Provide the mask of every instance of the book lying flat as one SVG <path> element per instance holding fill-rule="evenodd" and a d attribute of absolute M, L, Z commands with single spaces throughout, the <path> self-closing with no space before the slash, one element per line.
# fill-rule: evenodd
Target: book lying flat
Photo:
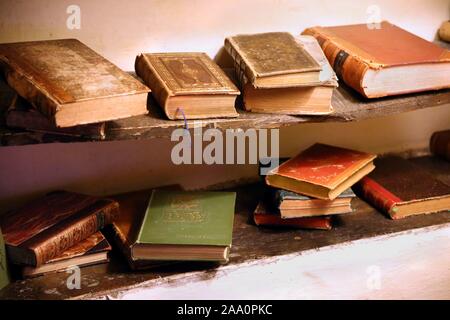
<path fill-rule="evenodd" d="M 111 247 L 106 239 L 101 232 L 96 232 L 96 233 L 81 241 L 68 249 L 58 256 L 48 261 L 40 267 L 33 268 L 35 267 L 26 266 L 22 268 L 22 276 L 26 278 L 29 277 L 34 277 L 46 274 L 63 271 L 70 267 L 75 266 L 79 267 L 108 262 L 108 253 L 111 249 Z"/>
<path fill-rule="evenodd" d="M 150 90 L 136 79 L 129 75 L 76 39 L 53 40 L 0 44 L 0 70 L 4 75 L 9 85 L 21 96 L 27 100 L 58 127 L 67 127 L 91 123 L 108 121 L 147 113 L 147 97 Z"/>
<path fill-rule="evenodd" d="M 364 96 L 370 98 L 446 88 L 450 88 L 450 51 L 419 37 L 388 22 L 384 21 L 376 28 L 371 28 L 366 24 L 362 24 L 327 27 L 315 27 L 304 30 L 303 34 L 311 35 L 317 38 L 326 56 L 340 79 Z"/>
<path fill-rule="evenodd" d="M 223 71 L 204 53 L 143 53 L 136 57 L 135 68 L 137 74 L 152 90 L 153 95 L 169 119 L 196 119 L 220 117 L 237 117 L 238 115 L 235 109 L 235 101 L 240 92 Z"/>
<path fill-rule="evenodd" d="M 225 49 L 233 59 L 236 70 L 240 78 L 244 77 L 256 88 L 281 88 L 318 84 L 320 80 L 321 65 L 301 46 L 292 35 L 286 32 L 273 32 L 269 33 L 265 33 L 246 35 L 239 35 L 226 38 L 224 45 Z"/>
<path fill-rule="evenodd" d="M 136 242 L 131 250 L 131 256 L 133 260 L 211 261 L 216 261 L 227 262 L 231 245 L 234 215 L 235 197 L 235 192 L 195 192 L 169 191 L 159 189 L 152 192 L 145 215 L 139 230 Z"/>
<path fill-rule="evenodd" d="M 45 196 L 33 201 L 18 209 L 0 216 L 0 226 L 3 232 L 9 259 L 11 263 L 38 267 L 55 258 L 74 245 L 90 236 L 112 222 L 119 213 L 119 206 L 116 201 L 70 192 L 61 191 L 49 193 Z"/>
<path fill-rule="evenodd" d="M 388 214 L 393 219 L 398 219 L 413 215 L 430 213 L 450 210 L 450 186 L 436 179 L 428 172 L 422 168 L 415 165 L 409 161 L 398 157 L 387 157 L 375 160 L 376 169 L 370 174 L 355 185 L 355 191 L 361 195 L 367 201 L 380 210 Z"/>
<path fill-rule="evenodd" d="M 330 230 L 332 227 L 331 216 L 302 217 L 285 219 L 281 217 L 277 210 L 273 208 L 264 201 L 261 201 L 258 205 L 254 212 L 253 217 L 254 221 L 257 226 L 286 227 L 291 228 L 309 229 Z"/>
<path fill-rule="evenodd" d="M 294 192 L 321 199 L 333 200 L 374 169 L 373 161 L 376 156 L 371 154 L 323 144 L 315 144 L 289 160 L 283 163 L 278 167 L 270 171 L 266 178 L 266 183 L 276 188 L 285 189 Z"/>
<path fill-rule="evenodd" d="M 265 88 L 255 88 L 251 83 L 246 80 L 246 76 L 242 73 L 239 79 L 243 94 L 244 106 L 246 110 L 254 112 L 301 115 L 318 115 L 329 114 L 333 112 L 331 104 L 332 95 L 335 87 L 337 87 L 337 78 L 335 74 L 316 39 L 311 36 L 300 36 L 295 39 L 319 64 L 321 68 L 318 81 L 312 87 L 310 83 L 306 86 L 301 86 L 263 89 Z"/>
<path fill-rule="evenodd" d="M 313 198 L 285 190 L 277 189 L 274 193 L 275 206 L 279 210 L 281 218 L 290 218 L 314 216 L 319 216 L 349 213 L 353 211 L 351 205 L 351 200 L 356 197 L 354 193 L 350 188 L 341 193 L 335 200 L 326 200 Z"/>

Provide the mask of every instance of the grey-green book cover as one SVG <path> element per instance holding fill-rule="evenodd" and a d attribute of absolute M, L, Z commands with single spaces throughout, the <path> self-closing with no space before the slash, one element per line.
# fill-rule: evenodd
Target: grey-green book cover
<path fill-rule="evenodd" d="M 6 251 L 3 236 L 0 228 L 0 289 L 1 289 L 7 285 L 8 285 L 10 281 L 6 257 Z"/>
<path fill-rule="evenodd" d="M 154 190 L 150 198 L 149 203 L 138 238 L 137 242 L 143 244 L 197 245 L 226 246 L 231 246 L 234 215 L 235 200 L 236 194 L 233 192 L 193 192 L 158 190 Z"/>

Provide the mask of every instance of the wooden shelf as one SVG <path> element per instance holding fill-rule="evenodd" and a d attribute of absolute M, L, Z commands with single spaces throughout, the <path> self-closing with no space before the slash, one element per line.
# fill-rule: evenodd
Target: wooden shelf
<path fill-rule="evenodd" d="M 450 104 L 450 90 L 445 90 L 369 100 L 362 98 L 355 92 L 342 84 L 333 93 L 332 105 L 335 111 L 331 116 L 297 116 L 249 113 L 239 109 L 239 117 L 231 119 L 208 119 L 200 121 L 187 121 L 188 127 L 199 126 L 206 128 L 217 128 L 221 129 L 236 128 L 246 129 L 251 128 L 277 128 L 305 123 L 356 121 L 385 116 L 447 104 Z M 149 115 L 132 117 L 122 120 L 107 122 L 105 141 L 146 139 L 157 138 L 169 138 L 174 129 L 184 127 L 184 121 L 172 121 L 165 118 L 154 100 L 149 98 Z M 85 138 L 64 137 L 40 133 L 32 133 L 4 128 L 0 128 L 0 140 L 3 145 L 21 145 L 41 143 L 59 142 L 93 141 Z"/>
<path fill-rule="evenodd" d="M 114 247 L 111 263 L 82 268 L 81 290 L 69 290 L 66 285 L 67 273 L 54 274 L 12 283 L 0 292 L 0 299 L 52 299 L 117 297 L 123 292 L 133 288 L 157 286 L 163 280 L 174 284 L 186 282 L 204 281 L 219 277 L 221 272 L 229 272 L 248 264 L 262 265 L 279 261 L 288 256 L 296 255 L 301 259 L 304 252 L 329 247 L 344 247 L 359 240 L 377 241 L 382 237 L 392 237 L 401 233 L 419 232 L 423 230 L 450 230 L 450 215 L 448 211 L 429 215 L 414 216 L 400 220 L 391 220 L 358 198 L 354 199 L 352 204 L 355 209 L 353 213 L 336 217 L 334 230 L 328 231 L 274 229 L 257 227 L 250 222 L 250 216 L 262 193 L 262 186 L 258 184 L 237 188 L 238 194 L 233 239 L 230 262 L 222 266 L 202 263 L 179 263 L 146 271 L 134 272 L 129 270 L 123 257 Z M 411 160 L 417 164 L 426 168 L 439 179 L 450 185 L 450 163 L 432 157 L 423 157 Z"/>

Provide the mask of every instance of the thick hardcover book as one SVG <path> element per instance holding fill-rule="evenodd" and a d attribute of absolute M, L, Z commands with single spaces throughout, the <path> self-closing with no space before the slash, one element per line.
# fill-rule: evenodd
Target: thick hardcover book
<path fill-rule="evenodd" d="M 430 150 L 433 154 L 441 157 L 445 159 L 450 160 L 450 130 L 445 130 L 447 131 L 439 131 L 432 134 L 430 141 Z"/>
<path fill-rule="evenodd" d="M 10 280 L 8 268 L 7 258 L 5 245 L 1 229 L 0 230 L 0 290 L 9 284 Z"/>
<path fill-rule="evenodd" d="M 321 144 L 315 144 L 271 171 L 266 177 L 267 184 L 274 187 L 283 189 L 321 199 L 333 200 L 374 169 L 373 161 L 376 156 L 371 154 L 343 148 Z"/>
<path fill-rule="evenodd" d="M 318 216 L 340 214 L 349 213 L 353 211 L 351 205 L 351 200 L 356 197 L 353 191 L 349 188 L 342 193 L 334 200 L 326 200 L 313 198 L 286 190 L 278 189 L 274 190 L 274 204 L 279 211 L 282 218 L 290 218 L 299 217 Z"/>
<path fill-rule="evenodd" d="M 291 34 L 284 32 L 273 32 L 271 33 L 266 33 L 247 35 L 239 35 L 231 37 L 225 39 L 224 47 L 233 59 L 237 73 L 242 77 L 244 76 L 255 88 L 281 88 L 320 84 L 320 76 L 321 66 L 311 55 Z"/>
<path fill-rule="evenodd" d="M 235 192 L 193 192 L 154 190 L 151 196 L 138 234 L 136 243 L 131 253 L 133 259 L 149 260 L 196 261 L 216 261 L 227 262 L 231 245 L 234 215 L 235 197 Z"/>
<path fill-rule="evenodd" d="M 337 78 L 322 50 L 316 39 L 311 36 L 300 36 L 295 39 L 319 64 L 321 68 L 319 75 L 319 82 L 314 86 L 292 87 L 281 88 L 259 89 L 254 88 L 252 84 L 247 81 L 242 69 L 234 70 L 241 73 L 237 75 L 243 94 L 244 108 L 249 111 L 264 113 L 320 115 L 332 113 L 333 109 L 331 105 L 331 101 L 334 88 L 337 87 Z"/>
<path fill-rule="evenodd" d="M 0 44 L 0 71 L 4 74 L 8 84 L 42 113 L 50 119 L 59 127 L 66 127 L 118 119 L 147 113 L 147 95 L 150 90 L 140 82 L 120 69 L 76 39 L 56 40 Z"/>
<path fill-rule="evenodd" d="M 430 173 L 407 160 L 397 157 L 387 157 L 375 160 L 376 168 L 373 172 L 363 179 L 354 187 L 355 191 L 375 207 L 388 214 L 393 219 L 399 219 L 411 215 L 431 213 L 436 212 L 450 210 L 450 186 L 434 178 Z"/>
<path fill-rule="evenodd" d="M 22 272 L 23 277 L 33 277 L 56 272 L 63 271 L 72 266 L 76 266 L 80 267 L 107 262 L 108 260 L 108 253 L 111 249 L 111 247 L 106 239 L 101 232 L 97 232 L 71 247 L 58 256 L 50 260 L 40 267 L 33 267 L 27 266 L 23 267 Z"/>
<path fill-rule="evenodd" d="M 18 210 L 12 211 L 0 217 L 0 227 L 2 228 L 10 262 L 17 264 L 38 267 L 53 259 L 74 245 L 90 236 L 112 222 L 119 213 L 119 206 L 116 201 L 64 191 L 51 193 L 26 205 Z"/>
<path fill-rule="evenodd" d="M 324 52 L 340 80 L 341 79 L 348 85 L 366 97 L 371 98 L 446 88 L 450 88 L 450 51 L 425 40 L 384 20 L 378 27 L 365 24 L 349 25 L 330 27 L 315 27 L 304 30 L 303 34 L 311 35 L 317 38 Z"/>
<path fill-rule="evenodd" d="M 277 212 L 277 210 L 273 208 L 265 202 L 261 201 L 258 205 L 254 212 L 253 216 L 255 224 L 258 226 L 285 227 L 291 228 L 310 229 L 330 230 L 332 227 L 331 217 L 327 216 L 313 217 L 304 217 L 285 219 L 280 216 Z"/>
<path fill-rule="evenodd" d="M 238 115 L 235 109 L 235 101 L 240 92 L 223 71 L 204 53 L 143 53 L 136 57 L 135 68 L 137 74 L 152 90 L 153 95 L 167 115 L 168 119 L 196 119 L 216 117 L 237 117 Z"/>

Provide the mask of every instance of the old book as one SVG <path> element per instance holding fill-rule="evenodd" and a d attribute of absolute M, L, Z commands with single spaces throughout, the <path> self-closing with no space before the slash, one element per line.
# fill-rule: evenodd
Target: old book
<path fill-rule="evenodd" d="M 54 40 L 0 44 L 0 71 L 4 74 L 8 84 L 30 103 L 59 127 L 67 127 L 118 119 L 147 113 L 146 101 L 149 89 L 130 75 L 126 73 L 76 39 Z"/>
<path fill-rule="evenodd" d="M 430 213 L 450 210 L 450 186 L 436 179 L 428 172 L 420 167 L 415 165 L 409 161 L 398 157 L 388 157 L 375 160 L 376 168 L 373 172 L 363 179 L 354 187 L 356 192 L 378 209 L 388 214 L 393 219 L 398 219 L 413 215 Z"/>
<path fill-rule="evenodd" d="M 243 100 L 245 109 L 252 112 L 303 115 L 320 115 L 329 114 L 333 112 L 331 104 L 332 95 L 335 87 L 337 87 L 337 78 L 335 74 L 316 39 L 311 36 L 300 36 L 295 39 L 321 66 L 318 83 L 313 86 L 304 86 L 264 89 L 266 88 L 255 88 L 250 82 L 246 81 L 245 75 L 241 73 L 239 77 L 243 95 Z"/>
<path fill-rule="evenodd" d="M 5 245 L 1 229 L 0 230 L 0 290 L 9 284 L 10 280 L 9 272 L 8 267 L 6 251 Z"/>
<path fill-rule="evenodd" d="M 319 216 L 341 214 L 349 213 L 353 211 L 352 209 L 351 202 L 355 195 L 353 191 L 349 188 L 339 195 L 333 200 L 326 200 L 313 198 L 289 191 L 280 189 L 276 189 L 274 192 L 275 207 L 279 210 L 281 218 L 293 218 L 302 217 Z"/>
<path fill-rule="evenodd" d="M 34 267 L 26 266 L 22 268 L 22 276 L 26 278 L 57 272 L 63 271 L 72 266 L 82 267 L 101 263 L 108 262 L 108 253 L 111 249 L 111 247 L 106 239 L 101 232 L 97 232 L 71 247 L 58 256 L 50 260 L 46 263 L 39 267 Z"/>
<path fill-rule="evenodd" d="M 238 115 L 235 109 L 235 101 L 240 92 L 221 69 L 204 53 L 143 53 L 136 57 L 135 66 L 136 73 L 152 90 L 153 95 L 169 119 L 197 119 L 219 117 L 237 117 Z"/>
<path fill-rule="evenodd" d="M 313 58 L 303 46 L 299 44 L 291 34 L 284 32 L 273 32 L 248 35 L 239 35 L 226 38 L 224 45 L 225 48 L 232 58 L 238 74 L 243 76 L 256 88 L 281 88 L 320 84 L 321 65 Z"/>
<path fill-rule="evenodd" d="M 430 90 L 435 90 L 450 87 L 450 51 L 425 40 L 384 20 L 378 28 L 369 28 L 367 24 L 363 24 L 328 27 L 315 27 L 304 30 L 303 34 L 315 36 L 318 40 L 326 56 L 340 79 L 367 98 L 372 98 Z"/>
<path fill-rule="evenodd" d="M 332 227 L 331 217 L 327 216 L 309 217 L 302 217 L 286 219 L 283 219 L 278 212 L 264 201 L 261 201 L 258 205 L 254 212 L 253 217 L 254 221 L 257 226 L 286 227 L 290 228 L 311 229 L 330 230 Z"/>
<path fill-rule="evenodd" d="M 266 177 L 266 183 L 271 186 L 283 189 L 321 199 L 333 200 L 374 169 L 373 161 L 376 156 L 371 154 L 343 148 L 321 144 L 315 144 L 271 171 Z"/>
<path fill-rule="evenodd" d="M 445 159 L 450 160 L 450 130 L 447 130 L 443 131 L 439 131 L 432 134 L 430 141 L 430 150 L 433 154 L 441 157 Z"/>
<path fill-rule="evenodd" d="M 119 213 L 119 206 L 116 201 L 70 192 L 60 191 L 51 193 L 27 204 L 23 207 L 0 216 L 0 225 L 2 229 L 10 262 L 16 264 L 38 267 L 60 255 L 69 248 L 93 234 L 112 222 Z"/>
<path fill-rule="evenodd" d="M 131 258 L 141 260 L 201 261 L 214 261 L 227 262 L 231 245 L 234 215 L 235 197 L 235 192 L 196 192 L 153 190 L 141 225 L 138 234 L 136 242 L 131 251 Z"/>

